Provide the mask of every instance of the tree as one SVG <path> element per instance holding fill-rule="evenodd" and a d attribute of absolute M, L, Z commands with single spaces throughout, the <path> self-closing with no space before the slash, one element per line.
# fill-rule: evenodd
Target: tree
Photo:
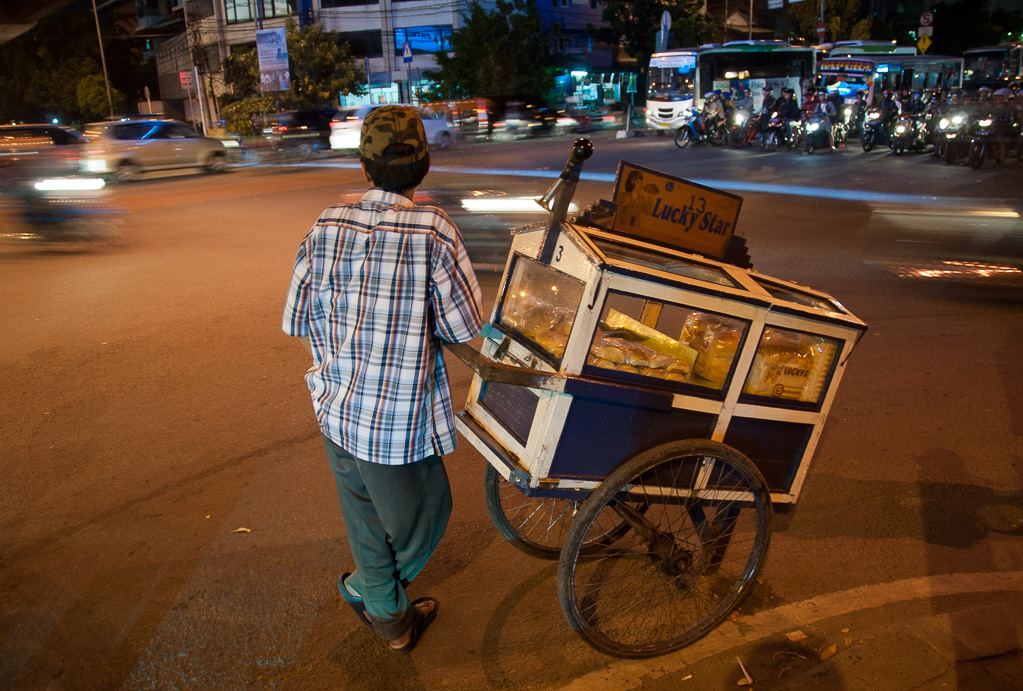
<path fill-rule="evenodd" d="M 825 40 L 829 41 L 850 40 L 868 40 L 871 35 L 872 16 L 865 16 L 861 10 L 859 0 L 826 0 L 824 17 L 826 29 Z M 820 40 L 816 32 L 820 16 L 820 3 L 809 1 L 788 5 L 788 17 L 792 25 L 793 39 L 806 44 L 817 44 Z"/>
<path fill-rule="evenodd" d="M 251 118 L 255 114 L 273 111 L 279 101 L 282 108 L 324 107 L 337 104 L 337 94 L 364 94 L 365 73 L 352 53 L 349 44 L 342 41 L 339 32 L 326 31 L 319 23 L 300 28 L 289 18 L 285 26 L 290 70 L 290 90 L 268 93 L 260 90 L 258 57 L 254 48 L 250 46 L 239 48 L 224 61 L 224 79 L 231 87 L 232 94 L 223 98 L 222 116 L 227 120 L 227 129 L 242 134 L 252 134 Z"/>
<path fill-rule="evenodd" d="M 101 120 L 110 114 L 110 103 L 112 99 L 114 113 L 124 112 L 124 96 L 117 90 L 112 88 L 109 100 L 104 79 L 100 74 L 90 74 L 77 83 L 76 90 L 76 105 L 78 110 L 86 120 Z"/>
<path fill-rule="evenodd" d="M 497 0 L 494 11 L 488 12 L 477 2 L 472 2 L 467 13 L 463 17 L 464 25 L 452 34 L 453 55 L 443 52 L 434 53 L 439 69 L 424 72 L 423 76 L 436 82 L 435 94 L 442 98 L 458 98 L 474 96 L 515 96 L 545 98 L 553 91 L 555 83 L 548 59 L 548 46 L 535 0 Z"/>
<path fill-rule="evenodd" d="M 7 122 L 12 120 L 38 122 L 56 119 L 67 122 L 109 115 L 109 104 L 104 105 L 101 113 L 81 110 L 77 86 L 84 80 L 95 77 L 103 82 L 94 17 L 91 12 L 58 13 L 41 19 L 35 28 L 0 46 L 0 94 L 0 121 Z M 109 13 L 100 13 L 104 37 L 119 35 Z M 123 75 L 119 78 L 111 74 L 112 85 L 122 85 L 129 83 Z M 112 48 L 112 38 L 103 40 L 108 55 L 119 52 Z M 102 99 L 106 102 L 105 84 Z"/>
<path fill-rule="evenodd" d="M 621 46 L 644 67 L 647 63 L 656 46 L 656 35 L 659 30 L 663 13 L 666 9 L 672 17 L 671 33 L 673 48 L 698 45 L 712 39 L 714 30 L 709 18 L 701 10 L 704 4 L 702 0 L 608 0 L 602 14 L 609 27 L 599 30 L 597 35 L 612 44 Z"/>

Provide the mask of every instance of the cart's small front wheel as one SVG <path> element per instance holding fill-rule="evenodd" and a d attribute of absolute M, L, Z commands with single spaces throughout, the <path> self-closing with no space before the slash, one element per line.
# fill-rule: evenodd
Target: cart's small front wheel
<path fill-rule="evenodd" d="M 765 480 L 749 459 L 727 445 L 707 440 L 689 440 L 663 445 L 632 458 L 610 474 L 581 506 L 566 538 L 559 562 L 558 587 L 560 604 L 568 622 L 593 648 L 622 657 L 650 657 L 683 647 L 712 630 L 741 603 L 763 563 L 769 541 L 771 522 L 770 496 Z M 617 532 L 614 540 L 604 540 L 599 549 L 581 550 L 583 544 L 593 545 L 592 534 L 608 536 L 608 522 L 622 521 L 633 530 Z"/>
<path fill-rule="evenodd" d="M 520 489 L 506 479 L 492 466 L 487 464 L 484 476 L 484 493 L 488 510 L 495 526 L 502 536 L 520 550 L 532 556 L 547 559 L 558 559 L 570 527 L 582 504 L 579 500 L 525 496 Z M 594 530 L 588 537 L 588 541 L 581 545 L 581 551 L 585 554 L 612 541 L 629 529 L 629 525 L 621 518 L 611 517 L 603 523 L 607 529 L 604 533 Z"/>

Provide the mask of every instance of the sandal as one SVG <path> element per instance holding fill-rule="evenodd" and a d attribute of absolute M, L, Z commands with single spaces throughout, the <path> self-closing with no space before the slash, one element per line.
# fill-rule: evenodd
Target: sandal
<path fill-rule="evenodd" d="M 338 589 L 341 596 L 357 615 L 360 621 L 368 627 L 372 628 L 372 623 L 363 598 L 354 596 L 350 593 L 345 585 L 345 581 L 352 575 L 351 572 L 345 572 L 338 580 Z"/>
<path fill-rule="evenodd" d="M 390 646 L 391 651 L 401 654 L 407 654 L 413 650 L 426 629 L 436 616 L 437 610 L 437 605 L 436 601 L 429 597 L 424 597 L 416 600 L 411 603 L 414 615 L 412 625 L 408 631 L 409 635 L 409 641 L 405 645 L 398 647 Z M 433 601 L 434 608 L 427 614 L 424 614 L 419 606 Z"/>

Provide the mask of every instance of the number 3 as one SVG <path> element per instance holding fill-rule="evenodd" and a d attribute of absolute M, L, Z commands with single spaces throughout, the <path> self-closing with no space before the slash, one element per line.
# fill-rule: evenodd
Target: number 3
<path fill-rule="evenodd" d="M 562 258 L 562 255 L 564 247 L 563 245 L 559 245 L 557 254 L 555 258 L 555 262 L 560 262 Z"/>

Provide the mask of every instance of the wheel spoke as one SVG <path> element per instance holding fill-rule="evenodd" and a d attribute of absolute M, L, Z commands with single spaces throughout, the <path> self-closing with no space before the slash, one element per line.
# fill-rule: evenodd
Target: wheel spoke
<path fill-rule="evenodd" d="M 570 529 L 559 565 L 559 594 L 566 617 L 593 647 L 613 654 L 642 657 L 677 649 L 709 631 L 740 603 L 763 560 L 769 533 L 769 496 L 758 472 L 746 458 L 724 445 L 701 441 L 675 443 L 632 459 L 618 469 L 584 502 Z M 589 539 L 592 531 L 606 536 L 607 515 L 623 517 L 635 530 L 621 534 L 588 554 L 579 553 L 578 546 Z M 690 452 L 703 447 L 715 453 Z"/>

